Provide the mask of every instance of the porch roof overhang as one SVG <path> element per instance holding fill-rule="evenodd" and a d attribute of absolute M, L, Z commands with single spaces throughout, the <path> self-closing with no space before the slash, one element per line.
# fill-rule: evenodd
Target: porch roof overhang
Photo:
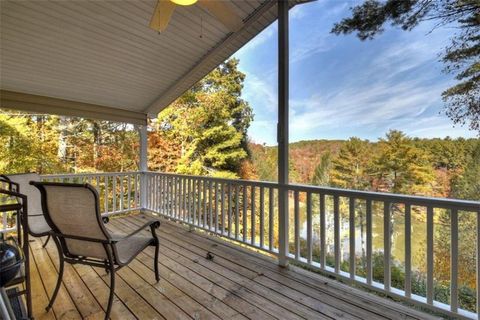
<path fill-rule="evenodd" d="M 167 30 L 160 34 L 148 27 L 157 0 L 131 1 L 8 1 L 1 1 L 1 58 L 0 63 L 1 107 L 29 111 L 88 117 L 141 124 L 146 123 L 147 115 L 154 116 L 259 33 L 277 18 L 276 0 L 232 0 L 230 5 L 243 19 L 245 25 L 238 31 L 232 34 L 214 17 L 199 6 L 176 8 Z M 290 0 L 290 6 L 306 1 Z"/>

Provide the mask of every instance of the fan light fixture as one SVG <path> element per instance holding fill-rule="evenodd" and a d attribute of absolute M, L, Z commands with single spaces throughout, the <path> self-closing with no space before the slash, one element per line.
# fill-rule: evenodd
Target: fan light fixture
<path fill-rule="evenodd" d="M 198 0 L 169 0 L 172 2 L 178 5 L 187 6 L 195 4 Z"/>
<path fill-rule="evenodd" d="M 176 7 L 182 7 L 196 4 L 206 10 L 228 29 L 231 32 L 235 32 L 239 30 L 243 27 L 243 22 L 240 16 L 236 12 L 236 11 L 229 1 L 213 0 L 158 0 L 150 22 L 150 28 L 162 33 L 167 27 L 174 11 Z"/>

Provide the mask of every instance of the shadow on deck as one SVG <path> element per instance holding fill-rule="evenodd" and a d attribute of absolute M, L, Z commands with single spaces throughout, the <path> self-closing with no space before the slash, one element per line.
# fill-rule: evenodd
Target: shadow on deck
<path fill-rule="evenodd" d="M 161 244 L 160 257 L 161 282 L 155 283 L 153 270 L 153 248 L 149 247 L 132 262 L 117 273 L 116 295 L 111 315 L 112 319 L 310 319 L 427 319 L 432 317 L 389 300 L 359 291 L 318 275 L 283 269 L 276 265 L 275 261 L 201 233 L 190 232 L 183 226 L 164 220 L 159 230 Z M 40 239 L 31 240 L 32 263 L 31 267 L 34 315 L 36 319 L 103 319 L 109 290 L 109 277 L 103 269 L 80 265 L 66 265 L 64 281 L 52 311 L 46 313 L 45 308 L 56 281 L 58 265 L 57 252 L 52 242 L 43 250 Z M 112 232 L 127 234 L 144 222 L 147 216 L 135 215 L 124 218 L 113 218 L 107 226 Z M 205 259 L 208 251 L 214 255 L 213 260 Z"/>

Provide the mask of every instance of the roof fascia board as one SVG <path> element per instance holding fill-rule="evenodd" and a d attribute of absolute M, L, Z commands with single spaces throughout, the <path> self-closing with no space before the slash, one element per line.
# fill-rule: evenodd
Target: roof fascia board
<path fill-rule="evenodd" d="M 6 90 L 0 90 L 0 108 L 14 109 L 31 112 L 90 118 L 142 125 L 147 125 L 147 116 L 145 113 L 137 112 L 116 108 L 68 100 L 61 99 L 50 97 Z"/>

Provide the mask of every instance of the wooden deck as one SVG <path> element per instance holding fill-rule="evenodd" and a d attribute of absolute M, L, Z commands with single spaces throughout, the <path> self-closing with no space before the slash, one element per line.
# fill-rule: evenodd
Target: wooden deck
<path fill-rule="evenodd" d="M 148 248 L 129 265 L 117 273 L 116 296 L 111 315 L 113 319 L 369 319 L 430 319 L 427 315 L 388 300 L 353 289 L 318 275 L 279 268 L 271 259 L 203 234 L 189 231 L 181 225 L 163 220 L 159 232 L 161 242 L 160 259 L 160 273 L 162 278 L 159 283 L 155 283 L 153 270 L 153 248 Z M 103 319 L 109 288 L 109 278 L 103 269 L 77 265 L 66 265 L 64 282 L 52 310 L 46 314 L 45 309 L 56 281 L 58 264 L 57 253 L 53 242 L 43 249 L 41 240 L 32 238 L 31 244 L 32 260 L 31 266 L 34 315 L 36 319 Z M 125 218 L 111 219 L 108 228 L 115 232 L 127 233 L 144 222 L 145 216 L 137 215 Z M 215 258 L 208 261 L 205 257 L 210 250 Z"/>

